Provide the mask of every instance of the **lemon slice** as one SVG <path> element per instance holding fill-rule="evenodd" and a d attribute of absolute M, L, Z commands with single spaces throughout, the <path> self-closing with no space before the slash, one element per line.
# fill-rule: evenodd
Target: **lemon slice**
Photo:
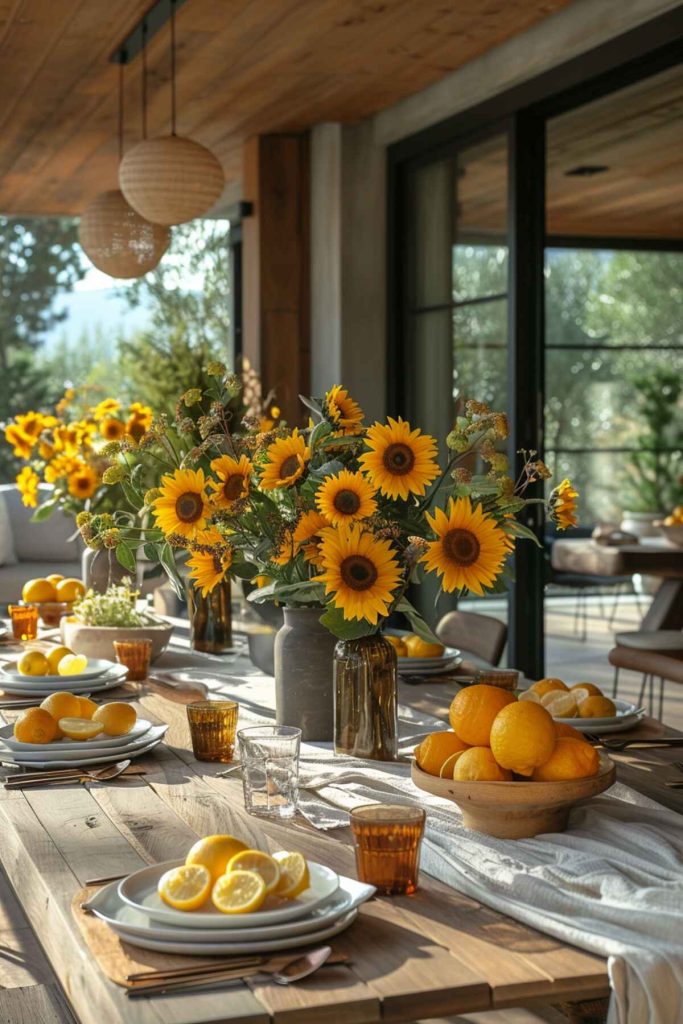
<path fill-rule="evenodd" d="M 307 863 L 303 855 L 297 852 L 280 851 L 272 856 L 280 868 L 280 881 L 275 891 L 276 895 L 288 899 L 294 899 L 310 886 L 310 877 Z"/>
<path fill-rule="evenodd" d="M 87 668 L 88 662 L 87 658 L 83 655 L 67 654 L 58 663 L 57 669 L 60 676 L 76 675 L 81 673 Z"/>
<path fill-rule="evenodd" d="M 162 900 L 170 906 L 180 911 L 190 911 L 198 909 L 206 900 L 211 890 L 211 876 L 208 870 L 200 865 L 183 865 L 165 872 L 159 880 L 157 890 Z"/>
<path fill-rule="evenodd" d="M 236 870 L 222 876 L 216 881 L 212 891 L 212 900 L 215 907 L 225 914 L 243 914 L 257 911 L 261 907 L 266 897 L 266 883 L 259 873 L 249 870 Z"/>
<path fill-rule="evenodd" d="M 569 718 L 576 717 L 578 713 L 578 708 L 574 693 L 565 693 L 558 691 L 553 691 L 542 698 L 542 704 L 553 718 Z"/>
<path fill-rule="evenodd" d="M 100 734 L 103 730 L 101 723 L 91 721 L 87 719 L 75 717 L 65 717 L 58 720 L 58 726 L 62 734 L 72 740 L 88 740 Z"/>
<path fill-rule="evenodd" d="M 238 870 L 253 871 L 261 876 L 266 886 L 266 894 L 273 892 L 279 884 L 280 878 L 280 869 L 274 858 L 258 850 L 245 850 L 234 855 L 228 863 L 226 873 Z"/>

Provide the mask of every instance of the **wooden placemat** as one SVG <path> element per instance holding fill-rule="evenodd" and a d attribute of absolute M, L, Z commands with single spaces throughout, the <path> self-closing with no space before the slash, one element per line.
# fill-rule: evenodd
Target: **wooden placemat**
<path fill-rule="evenodd" d="M 145 972 L 215 963 L 222 958 L 166 954 L 140 948 L 121 940 L 106 923 L 94 915 L 82 909 L 82 905 L 99 892 L 100 886 L 91 886 L 79 890 L 74 896 L 71 909 L 83 937 L 93 957 L 105 975 L 112 981 L 121 986 L 128 988 L 133 987 L 127 979 L 129 975 Z"/>

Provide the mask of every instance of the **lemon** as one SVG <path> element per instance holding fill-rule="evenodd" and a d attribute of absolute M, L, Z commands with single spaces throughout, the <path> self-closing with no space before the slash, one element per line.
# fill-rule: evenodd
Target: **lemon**
<path fill-rule="evenodd" d="M 92 716 L 92 720 L 101 723 L 106 734 L 110 736 L 124 735 L 130 732 L 137 720 L 137 713 L 131 705 L 123 702 L 113 702 L 97 707 Z"/>
<path fill-rule="evenodd" d="M 50 583 L 55 586 L 64 579 L 63 575 L 56 573 L 52 574 L 48 574 L 45 578 Z"/>
<path fill-rule="evenodd" d="M 183 865 L 166 871 L 159 880 L 157 887 L 158 894 L 165 903 L 178 910 L 185 911 L 197 910 L 206 901 L 211 889 L 211 877 L 207 869 L 200 865 Z"/>
<path fill-rule="evenodd" d="M 57 593 L 55 585 L 45 578 L 38 578 L 29 580 L 25 583 L 22 589 L 22 599 L 27 602 L 32 603 L 36 603 L 53 602 L 57 600 Z"/>
<path fill-rule="evenodd" d="M 68 692 L 56 692 L 51 694 L 41 702 L 40 707 L 48 711 L 58 724 L 60 718 L 82 718 L 80 701 L 78 697 Z M 57 738 L 61 738 L 61 732 L 58 728 L 57 733 Z"/>
<path fill-rule="evenodd" d="M 58 670 L 59 662 L 67 655 L 75 653 L 71 649 L 65 646 L 58 646 L 53 648 L 48 652 L 47 657 L 49 668 L 49 674 L 55 675 L 58 674 Z"/>
<path fill-rule="evenodd" d="M 76 578 L 67 578 L 59 581 L 56 585 L 56 590 L 57 600 L 69 603 L 75 601 L 79 598 L 85 595 L 86 589 L 82 581 Z"/>
<path fill-rule="evenodd" d="M 457 752 L 449 756 L 442 765 L 439 772 L 439 777 L 444 778 L 453 779 L 455 766 L 458 760 L 467 747 L 464 747 L 463 750 Z"/>
<path fill-rule="evenodd" d="M 58 729 L 57 724 L 47 710 L 37 707 L 33 707 L 26 710 L 19 715 L 14 725 L 13 733 L 16 740 L 26 743 L 45 744 L 50 742 L 57 737 Z"/>
<path fill-rule="evenodd" d="M 82 673 L 87 667 L 88 661 L 84 655 L 68 654 L 62 657 L 58 664 L 57 669 L 59 676 L 65 676 L 76 675 Z"/>
<path fill-rule="evenodd" d="M 277 862 L 280 872 L 280 881 L 275 891 L 276 895 L 289 899 L 293 899 L 310 887 L 310 875 L 306 860 L 300 853 L 281 851 L 273 855 L 273 859 Z"/>
<path fill-rule="evenodd" d="M 59 729 L 63 735 L 73 740 L 88 740 L 100 734 L 103 730 L 103 726 L 99 723 L 78 717 L 64 717 L 59 719 L 58 724 Z"/>
<path fill-rule="evenodd" d="M 212 892 L 212 900 L 215 907 L 222 912 L 228 914 L 239 914 L 255 912 L 262 906 L 267 894 L 266 883 L 260 874 L 254 871 L 237 870 L 219 877 L 215 883 Z"/>
<path fill-rule="evenodd" d="M 280 882 L 280 869 L 274 858 L 258 850 L 244 850 L 232 857 L 228 864 L 226 874 L 237 870 L 254 871 L 262 877 L 266 886 L 266 893 L 268 894 L 274 891 Z"/>
<path fill-rule="evenodd" d="M 84 696 L 79 696 L 78 698 L 80 706 L 79 714 L 77 717 L 92 719 L 98 708 L 97 703 L 89 698 Z"/>
<path fill-rule="evenodd" d="M 549 692 L 542 697 L 541 702 L 542 706 L 546 708 L 553 718 L 572 718 L 577 716 L 578 712 L 576 693 L 570 693 L 559 690 Z"/>
<path fill-rule="evenodd" d="M 237 853 L 247 850 L 246 844 L 230 834 L 217 834 L 208 836 L 197 841 L 190 850 L 185 861 L 186 865 L 200 864 L 207 868 L 211 875 L 214 882 L 226 872 L 228 863 Z"/>
<path fill-rule="evenodd" d="M 47 675 L 49 670 L 48 660 L 42 652 L 35 650 L 31 650 L 23 653 L 17 664 L 18 671 L 23 675 L 36 677 Z"/>

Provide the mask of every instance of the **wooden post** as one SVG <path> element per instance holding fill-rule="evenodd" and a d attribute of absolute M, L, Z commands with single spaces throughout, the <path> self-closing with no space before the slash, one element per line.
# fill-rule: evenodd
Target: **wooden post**
<path fill-rule="evenodd" d="M 253 203 L 253 215 L 245 219 L 243 226 L 243 353 L 261 374 L 264 395 L 273 388 L 277 403 L 290 426 L 307 423 L 307 414 L 297 396 L 309 393 L 310 378 L 309 267 L 309 154 L 308 135 L 261 135 L 247 140 L 244 149 L 244 199 Z"/>

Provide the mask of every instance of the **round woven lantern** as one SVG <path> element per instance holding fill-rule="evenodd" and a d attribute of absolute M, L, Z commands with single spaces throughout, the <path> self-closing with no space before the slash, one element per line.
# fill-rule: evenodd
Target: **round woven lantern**
<path fill-rule="evenodd" d="M 171 135 L 142 141 L 128 152 L 122 160 L 119 171 L 120 188 L 132 207 L 148 220 L 158 224 L 171 225 L 187 222 L 207 212 L 221 196 L 224 185 L 224 174 L 220 163 L 210 151 L 198 143 L 186 138 Z"/>
<path fill-rule="evenodd" d="M 156 267 L 167 248 L 170 240 L 170 233 L 168 228 L 146 220 L 133 209 L 118 189 L 101 193 L 86 209 L 80 218 L 79 237 L 81 246 L 95 267 L 115 278 L 134 278 L 142 276 Z"/>

